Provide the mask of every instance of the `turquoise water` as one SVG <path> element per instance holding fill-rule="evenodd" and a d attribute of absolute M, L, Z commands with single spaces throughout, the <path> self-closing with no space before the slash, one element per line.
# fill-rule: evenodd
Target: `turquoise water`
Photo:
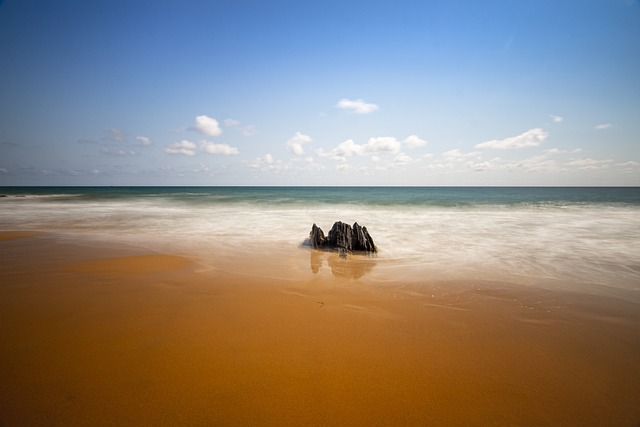
<path fill-rule="evenodd" d="M 257 204 L 351 204 L 396 206 L 481 206 L 494 205 L 509 206 L 542 204 L 564 206 L 568 205 L 611 204 L 633 205 L 640 206 L 640 187 L 634 187 L 4 187 L 0 187 L 0 194 L 12 196 L 41 197 L 56 197 L 60 200 L 65 199 L 78 201 L 117 200 L 160 197 L 186 203 L 228 203 L 249 202 Z"/>
<path fill-rule="evenodd" d="M 334 221 L 357 222 L 367 227 L 380 250 L 375 271 L 384 271 L 385 266 L 397 266 L 425 277 L 469 278 L 490 280 L 498 278 L 514 282 L 555 281 L 640 291 L 640 188 L 474 187 L 455 188 L 381 187 L 8 187 L 0 191 L 0 229 L 40 230 L 136 244 L 167 250 L 204 254 L 214 251 L 232 254 L 254 253 L 267 250 L 286 258 L 300 256 L 300 245 L 307 236 L 313 222 L 328 232 Z"/>

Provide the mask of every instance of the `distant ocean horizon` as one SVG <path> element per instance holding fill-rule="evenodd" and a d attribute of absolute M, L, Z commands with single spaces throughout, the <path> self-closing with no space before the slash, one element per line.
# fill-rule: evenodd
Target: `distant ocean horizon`
<path fill-rule="evenodd" d="M 295 256 L 314 222 L 327 232 L 335 220 L 367 226 L 380 250 L 378 264 L 410 267 L 426 278 L 449 277 L 453 274 L 483 280 L 502 279 L 529 283 L 539 281 L 585 284 L 591 287 L 640 291 L 640 187 L 371 187 L 177 186 L 131 186 L 73 187 L 50 186 L 46 187 L 0 187 L 0 230 L 34 230 L 134 244 L 165 250 L 202 254 L 211 250 L 240 255 L 262 251 Z"/>

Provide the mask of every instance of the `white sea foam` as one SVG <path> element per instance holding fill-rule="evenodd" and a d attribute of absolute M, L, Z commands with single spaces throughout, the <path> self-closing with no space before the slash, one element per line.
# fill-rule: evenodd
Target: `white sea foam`
<path fill-rule="evenodd" d="M 640 290 L 640 217 L 637 207 L 611 206 L 488 206 L 457 207 L 393 206 L 346 204 L 338 206 L 327 205 L 228 203 L 188 203 L 160 197 L 127 200 L 99 201 L 13 200 L 0 204 L 0 227 L 7 229 L 31 229 L 78 233 L 100 238 L 185 252 L 224 248 L 231 252 L 253 252 L 272 248 L 276 250 L 298 250 L 314 222 L 327 232 L 335 220 L 367 226 L 379 249 L 378 261 L 382 272 L 386 266 L 403 266 L 426 275 L 463 276 L 488 279 L 497 277 L 524 282 L 544 279 Z"/>

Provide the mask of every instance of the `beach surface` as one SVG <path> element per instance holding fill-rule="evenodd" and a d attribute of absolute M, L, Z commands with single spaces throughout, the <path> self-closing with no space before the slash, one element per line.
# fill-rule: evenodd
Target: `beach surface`
<path fill-rule="evenodd" d="M 299 248 L 286 273 L 269 274 L 284 262 L 269 252 L 240 256 L 220 252 L 216 262 L 204 262 L 199 256 L 32 232 L 0 232 L 0 426 L 29 425 L 624 425 L 638 426 L 640 418 L 640 305 L 635 299 L 515 285 L 503 281 L 455 280 L 368 275 L 376 261 L 355 257 L 348 259 Z"/>

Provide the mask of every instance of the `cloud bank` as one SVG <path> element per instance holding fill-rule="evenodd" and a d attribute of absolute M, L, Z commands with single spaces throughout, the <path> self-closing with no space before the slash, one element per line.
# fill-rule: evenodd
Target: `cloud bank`
<path fill-rule="evenodd" d="M 213 143 L 206 141 L 202 141 L 200 145 L 200 149 L 204 152 L 211 154 L 231 155 L 235 155 L 239 154 L 239 149 L 231 146 L 227 144 L 221 144 Z"/>
<path fill-rule="evenodd" d="M 190 141 L 186 140 L 182 140 L 170 145 L 165 148 L 165 152 L 169 154 L 179 154 L 189 156 L 195 156 L 197 148 L 196 144 Z"/>
<path fill-rule="evenodd" d="M 491 140 L 476 145 L 475 148 L 502 149 L 518 149 L 522 148 L 535 147 L 539 145 L 548 137 L 548 133 L 540 128 L 534 128 L 519 135 L 499 140 Z"/>
<path fill-rule="evenodd" d="M 219 144 L 206 141 L 201 141 L 199 146 L 193 142 L 186 140 L 181 140 L 164 148 L 165 153 L 170 154 L 176 154 L 188 156 L 193 156 L 200 152 L 219 155 L 235 155 L 239 154 L 239 149 L 226 144 Z"/>
<path fill-rule="evenodd" d="M 317 155 L 321 157 L 328 157 L 338 161 L 345 162 L 347 157 L 358 156 L 371 155 L 373 161 L 376 162 L 380 160 L 380 156 L 386 154 L 399 154 L 402 147 L 413 148 L 424 146 L 427 142 L 416 135 L 411 135 L 402 141 L 394 137 L 386 136 L 369 138 L 366 144 L 356 144 L 353 139 L 348 139 L 329 151 L 322 149 L 316 151 Z M 406 160 L 407 157 L 404 153 L 401 158 Z"/>

